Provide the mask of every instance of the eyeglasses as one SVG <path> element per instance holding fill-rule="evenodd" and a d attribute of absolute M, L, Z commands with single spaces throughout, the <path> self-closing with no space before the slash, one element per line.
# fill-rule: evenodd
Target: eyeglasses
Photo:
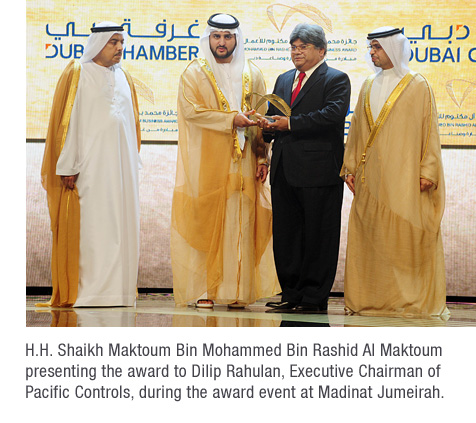
<path fill-rule="evenodd" d="M 293 52 L 304 52 L 311 48 L 313 46 L 310 44 L 303 44 L 299 46 L 295 45 L 291 45 L 290 49 L 292 53 Z"/>

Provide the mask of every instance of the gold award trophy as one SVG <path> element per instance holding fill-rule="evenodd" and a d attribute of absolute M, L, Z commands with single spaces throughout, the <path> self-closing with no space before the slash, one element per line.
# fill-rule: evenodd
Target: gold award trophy
<path fill-rule="evenodd" d="M 265 102 L 269 101 L 272 104 L 288 118 L 291 116 L 291 109 L 287 103 L 283 99 L 278 96 L 274 94 L 268 94 L 264 95 L 254 92 L 251 94 L 261 97 L 253 109 L 258 110 Z M 256 121 L 260 118 L 265 118 L 271 122 L 275 121 L 269 116 L 263 116 L 257 112 L 254 114 L 249 116 L 250 119 Z"/>

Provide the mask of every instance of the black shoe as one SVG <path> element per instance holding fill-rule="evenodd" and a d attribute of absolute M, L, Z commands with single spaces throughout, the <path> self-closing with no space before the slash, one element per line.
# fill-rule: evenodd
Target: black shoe
<path fill-rule="evenodd" d="M 293 308 L 292 313 L 301 314 L 323 314 L 327 313 L 327 306 L 307 305 L 301 304 Z"/>
<path fill-rule="evenodd" d="M 264 305 L 267 307 L 271 307 L 274 308 L 278 306 L 279 306 L 285 302 L 282 301 L 270 301 L 272 302 L 268 302 Z"/>
<path fill-rule="evenodd" d="M 266 311 L 266 313 L 283 313 L 290 312 L 296 307 L 296 303 L 283 302 L 279 302 L 281 303 L 275 303 L 278 304 L 271 309 Z"/>

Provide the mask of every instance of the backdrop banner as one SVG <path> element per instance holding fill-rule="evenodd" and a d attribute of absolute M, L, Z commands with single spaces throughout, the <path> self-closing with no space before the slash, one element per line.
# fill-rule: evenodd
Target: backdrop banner
<path fill-rule="evenodd" d="M 317 23 L 324 28 L 328 41 L 327 61 L 332 66 L 348 73 L 351 79 L 353 91 L 347 123 L 347 129 L 361 84 L 371 72 L 364 59 L 367 33 L 381 26 L 391 25 L 403 29 L 412 46 L 411 68 L 427 77 L 434 91 L 438 107 L 442 145 L 476 145 L 476 3 L 472 0 L 443 0 L 421 1 L 403 0 L 390 4 L 384 0 L 339 0 L 320 2 L 285 1 L 281 3 L 259 0 L 243 0 L 235 4 L 229 3 L 224 11 L 223 2 L 214 0 L 205 1 L 189 0 L 167 2 L 147 1 L 118 3 L 113 1 L 83 0 L 79 8 L 77 3 L 63 0 L 27 0 L 27 139 L 45 139 L 53 92 L 58 78 L 69 60 L 81 57 L 91 26 L 104 20 L 113 21 L 123 26 L 127 34 L 127 43 L 123 56 L 123 64 L 132 74 L 139 96 L 143 139 L 150 141 L 177 141 L 176 103 L 178 79 L 188 62 L 198 56 L 199 37 L 204 31 L 208 17 L 215 12 L 231 13 L 239 19 L 243 32 L 246 55 L 260 67 L 265 77 L 268 92 L 272 91 L 276 77 L 291 67 L 288 38 L 295 25 L 302 22 Z"/>

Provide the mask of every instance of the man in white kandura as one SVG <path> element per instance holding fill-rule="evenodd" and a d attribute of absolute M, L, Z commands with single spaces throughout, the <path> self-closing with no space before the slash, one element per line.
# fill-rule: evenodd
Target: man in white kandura
<path fill-rule="evenodd" d="M 425 78 L 409 69 L 410 43 L 401 30 L 383 26 L 368 35 L 369 51 L 367 59 L 375 73 L 364 82 L 353 116 L 346 146 L 342 173 L 348 186 L 355 195 L 350 212 L 344 286 L 345 304 L 348 312 L 372 315 L 447 315 L 444 257 L 440 225 L 444 209 L 445 191 L 436 106 L 432 90 Z"/>
<path fill-rule="evenodd" d="M 258 68 L 244 57 L 244 42 L 237 18 L 226 14 L 217 14 L 210 17 L 206 30 L 200 41 L 201 58 L 192 61 L 181 76 L 178 97 L 178 121 L 179 129 L 177 171 L 172 207 L 171 252 L 175 301 L 178 306 L 196 302 L 197 307 L 213 307 L 214 302 L 241 308 L 260 299 L 280 292 L 273 259 L 271 230 L 272 219 L 269 186 L 264 185 L 267 175 L 267 154 L 261 131 L 249 117 L 259 98 L 252 93 L 266 94 L 263 76 Z"/>
<path fill-rule="evenodd" d="M 123 28 L 112 22 L 103 22 L 93 27 L 83 55 L 79 62 L 71 61 L 60 78 L 55 93 L 46 142 L 42 170 L 42 182 L 47 192 L 53 236 L 52 267 L 53 296 L 47 306 L 135 306 L 139 253 L 139 198 L 138 183 L 140 132 L 136 93 L 130 76 L 120 65 L 125 41 Z"/>

